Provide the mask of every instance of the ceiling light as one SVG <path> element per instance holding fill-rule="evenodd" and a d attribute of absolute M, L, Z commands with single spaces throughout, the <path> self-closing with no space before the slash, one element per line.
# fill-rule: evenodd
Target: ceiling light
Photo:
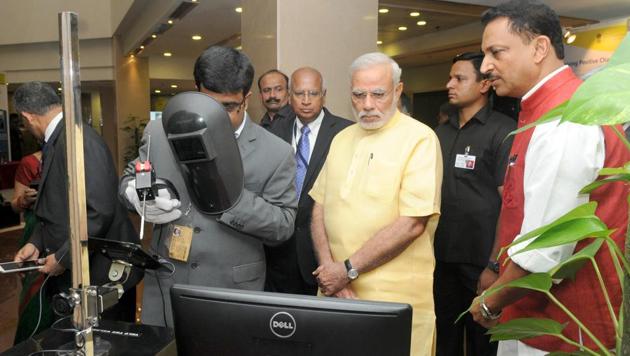
<path fill-rule="evenodd" d="M 410 15 L 412 17 L 416 17 L 420 16 L 420 12 L 414 11 L 415 12 L 410 12 L 409 16 Z"/>
<path fill-rule="evenodd" d="M 145 47 L 146 46 L 142 45 L 141 44 L 140 49 L 144 49 Z"/>
<path fill-rule="evenodd" d="M 240 45 L 235 48 L 235 49 L 240 51 L 241 49 L 242 51 L 242 46 Z"/>
<path fill-rule="evenodd" d="M 381 40 L 377 40 L 376 43 L 377 45 L 381 45 L 383 42 Z"/>
<path fill-rule="evenodd" d="M 156 34 L 152 34 L 151 37 L 155 39 L 156 37 L 157 39 L 157 35 Z"/>
<path fill-rule="evenodd" d="M 198 0 L 192 0 L 193 4 L 194 3 L 198 2 Z"/>
<path fill-rule="evenodd" d="M 197 41 L 202 39 L 202 36 L 200 35 L 193 35 L 192 37 L 192 41 L 193 40 Z"/>
<path fill-rule="evenodd" d="M 161 92 L 161 90 L 157 89 L 153 91 L 155 92 L 153 93 L 160 94 Z"/>
<path fill-rule="evenodd" d="M 377 11 L 380 13 L 385 14 L 389 12 L 389 9 L 385 8 L 382 8 Z"/>
<path fill-rule="evenodd" d="M 60 87 L 57 88 L 58 91 L 62 91 L 62 88 Z"/>
<path fill-rule="evenodd" d="M 567 44 L 570 44 L 574 42 L 577 36 L 576 34 L 572 33 L 572 31 L 568 29 L 567 29 L 563 36 Z"/>
<path fill-rule="evenodd" d="M 173 24 L 173 20 L 170 20 L 170 19 L 166 22 L 171 25 Z"/>
<path fill-rule="evenodd" d="M 421 20 L 422 21 L 418 21 L 417 24 L 417 25 L 421 26 L 425 26 L 427 23 L 427 21 Z"/>
<path fill-rule="evenodd" d="M 406 31 L 407 29 L 407 27 L 403 26 L 398 27 L 398 30 L 401 31 Z"/>
<path fill-rule="evenodd" d="M 164 51 L 163 56 L 167 57 L 171 57 L 172 55 L 172 53 L 170 52 L 165 52 Z"/>
<path fill-rule="evenodd" d="M 131 58 L 135 58 L 135 55 L 133 54 L 130 55 Z"/>
<path fill-rule="evenodd" d="M 171 84 L 170 87 L 174 89 L 178 88 L 179 87 L 175 84 Z"/>
<path fill-rule="evenodd" d="M 238 7 L 234 9 L 236 10 L 235 11 L 238 13 L 242 13 L 243 11 L 242 7 Z"/>

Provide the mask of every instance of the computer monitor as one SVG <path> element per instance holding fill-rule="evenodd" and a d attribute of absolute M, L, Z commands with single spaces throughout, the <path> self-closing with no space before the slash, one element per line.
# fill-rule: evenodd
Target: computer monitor
<path fill-rule="evenodd" d="M 392 356 L 408 356 L 410 351 L 412 307 L 407 304 L 353 300 L 204 287 L 176 284 L 171 289 L 172 307 L 178 355 L 283 356 L 328 356 L 332 355 L 357 356 L 385 355 Z"/>

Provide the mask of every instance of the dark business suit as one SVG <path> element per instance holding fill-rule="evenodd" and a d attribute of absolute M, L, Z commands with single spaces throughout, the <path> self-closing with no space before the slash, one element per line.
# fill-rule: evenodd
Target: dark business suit
<path fill-rule="evenodd" d="M 71 258 L 69 248 L 69 218 L 67 168 L 65 145 L 65 124 L 61 120 L 43 149 L 44 158 L 38 196 L 34 209 L 38 222 L 29 241 L 38 248 L 41 257 L 54 253 L 57 260 L 67 270 L 58 277 L 51 278 L 47 285 L 50 293 L 57 293 L 71 287 Z M 86 125 L 83 130 L 84 140 L 84 161 L 88 236 L 137 243 L 139 239 L 130 221 L 126 210 L 117 198 L 118 179 L 111 155 L 104 141 L 92 128 Z M 123 297 L 118 306 L 106 314 L 113 318 L 133 321 L 135 304 L 135 286 L 142 277 L 142 272 L 136 269 L 124 285 L 125 290 L 131 289 Z M 111 261 L 99 253 L 90 253 L 90 279 L 92 285 L 101 285 L 109 282 L 108 273 Z"/>
<path fill-rule="evenodd" d="M 272 247 L 266 246 L 267 266 L 267 278 L 264 290 L 277 292 L 315 295 L 317 290 L 317 285 L 312 273 L 318 266 L 313 247 L 310 230 L 311 216 L 314 202 L 308 193 L 312 187 L 326 159 L 331 142 L 336 134 L 354 122 L 333 115 L 324 107 L 324 115 L 310 159 L 299 199 L 294 232 L 291 238 L 281 245 Z M 293 133 L 296 117 L 294 116 L 277 122 L 269 130 L 290 144 L 292 141 Z"/>

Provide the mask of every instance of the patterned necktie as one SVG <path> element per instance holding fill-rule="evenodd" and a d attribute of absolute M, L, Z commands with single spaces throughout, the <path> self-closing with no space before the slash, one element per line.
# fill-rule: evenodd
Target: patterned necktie
<path fill-rule="evenodd" d="M 300 196 L 303 185 L 305 176 L 307 171 L 310 149 L 309 136 L 310 130 L 306 124 L 301 129 L 301 136 L 297 146 L 296 153 L 297 168 L 296 173 L 296 187 L 298 199 Z"/>

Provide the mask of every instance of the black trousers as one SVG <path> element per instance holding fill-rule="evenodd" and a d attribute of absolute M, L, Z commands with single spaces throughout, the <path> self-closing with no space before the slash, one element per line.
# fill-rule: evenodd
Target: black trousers
<path fill-rule="evenodd" d="M 484 268 L 470 264 L 449 263 L 437 261 L 434 276 L 434 291 L 437 337 L 437 356 L 463 356 L 466 346 L 466 356 L 495 356 L 497 349 L 497 343 L 489 343 L 489 336 L 485 335 L 487 330 L 476 323 L 468 313 L 455 324 L 457 317 L 470 306 L 471 302 L 476 296 L 477 281 Z M 466 342 L 464 345 L 464 332 L 466 336 Z"/>
<path fill-rule="evenodd" d="M 317 295 L 318 286 L 305 281 L 301 273 L 295 245 L 295 235 L 290 240 L 278 246 L 265 246 L 266 262 L 266 277 L 264 290 L 272 292 L 307 295 Z"/>

